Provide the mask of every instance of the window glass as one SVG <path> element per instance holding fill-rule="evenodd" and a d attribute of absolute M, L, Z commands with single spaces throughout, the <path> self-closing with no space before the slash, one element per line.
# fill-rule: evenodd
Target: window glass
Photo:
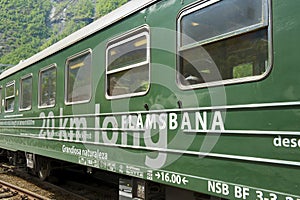
<path fill-rule="evenodd" d="M 266 72 L 269 66 L 268 59 L 268 33 L 267 20 L 262 16 L 266 16 L 264 7 L 266 0 L 224 0 L 206 7 L 201 7 L 196 11 L 194 6 L 191 12 L 186 11 L 187 14 L 180 18 L 179 22 L 181 34 L 179 40 L 179 60 L 178 64 L 179 76 L 179 81 L 182 86 L 236 79 L 261 75 Z"/>
<path fill-rule="evenodd" d="M 148 82 L 149 78 L 148 66 L 147 65 L 139 67 L 133 68 L 132 68 L 111 74 L 108 75 L 110 89 L 109 90 L 109 95 L 112 95 L 110 96 L 125 94 L 142 92 L 146 91 L 148 88 L 149 80 Z"/>
<path fill-rule="evenodd" d="M 21 79 L 20 86 L 20 109 L 26 110 L 31 108 L 32 102 L 32 75 L 25 77 Z"/>
<path fill-rule="evenodd" d="M 15 82 L 11 82 L 7 84 L 5 90 L 5 111 L 12 112 L 14 110 L 15 96 Z"/>
<path fill-rule="evenodd" d="M 50 107 L 55 105 L 56 97 L 56 67 L 53 65 L 51 66 L 41 70 L 40 72 L 39 79 L 39 106 L 44 107 Z"/>
<path fill-rule="evenodd" d="M 145 94 L 149 87 L 150 78 L 149 75 L 149 54 L 149 34 L 148 29 L 143 28 L 116 39 L 112 41 L 108 44 L 107 53 L 107 92 L 108 96 L 121 97 L 140 95 Z"/>
<path fill-rule="evenodd" d="M 262 8 L 262 0 L 247 0 L 243 1 L 239 0 L 225 0 L 214 4 L 202 9 L 197 10 L 181 18 L 181 31 L 182 41 L 181 45 L 185 45 L 217 36 L 247 27 L 254 25 L 263 23 Z"/>
<path fill-rule="evenodd" d="M 2 85 L 0 88 L 0 114 L 2 111 Z"/>
<path fill-rule="evenodd" d="M 66 102 L 70 103 L 73 102 L 79 102 L 88 101 L 91 97 L 91 53 L 92 52 L 88 51 L 80 54 L 74 57 L 69 58 L 66 65 L 67 69 L 67 76 L 66 81 L 67 79 L 66 88 Z"/>
<path fill-rule="evenodd" d="M 137 38 L 119 45 L 113 48 L 109 49 L 108 56 L 108 70 L 111 70 L 137 63 L 139 63 L 147 60 L 147 40 L 146 35 L 143 35 Z"/>

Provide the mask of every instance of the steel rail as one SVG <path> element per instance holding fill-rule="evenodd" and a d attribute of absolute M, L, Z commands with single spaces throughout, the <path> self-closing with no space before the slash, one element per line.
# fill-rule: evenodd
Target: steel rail
<path fill-rule="evenodd" d="M 14 185 L 4 181 L 0 180 L 0 184 L 3 188 L 3 186 L 10 189 L 15 190 L 12 192 L 17 192 L 18 195 L 24 195 L 28 198 L 26 199 L 33 199 L 46 200 L 50 200 L 50 198 L 45 197 L 28 190 Z"/>

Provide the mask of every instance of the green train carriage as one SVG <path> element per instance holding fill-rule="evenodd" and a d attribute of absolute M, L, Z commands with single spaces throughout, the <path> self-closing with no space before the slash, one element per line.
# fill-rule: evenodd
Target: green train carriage
<path fill-rule="evenodd" d="M 203 1 L 183 0 L 153 1 L 135 1 L 129 3 L 10 69 L 0 75 L 1 94 L 0 147 L 25 156 L 28 167 L 38 172 L 43 179 L 49 174 L 53 160 L 59 160 L 74 163 L 93 169 L 106 170 L 121 177 L 128 176 L 133 180 L 133 197 L 144 199 L 195 199 L 209 199 L 213 196 L 228 199 L 282 199 L 289 200 L 300 199 L 299 184 L 299 149 L 300 145 L 299 130 L 299 81 L 297 73 L 298 58 L 297 53 L 299 25 L 298 1 L 262 0 L 213 0 Z M 154 192 L 152 187 L 161 188 Z"/>

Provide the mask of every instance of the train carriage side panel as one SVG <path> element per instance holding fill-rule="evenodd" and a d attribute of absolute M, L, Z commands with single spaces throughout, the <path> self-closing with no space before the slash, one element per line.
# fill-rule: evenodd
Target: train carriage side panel
<path fill-rule="evenodd" d="M 119 18 L 100 30 L 82 29 L 93 33 L 70 43 L 66 46 L 23 68 L 18 65 L 13 73 L 1 76 L 2 96 L 0 125 L 1 129 L 0 146 L 36 154 L 154 182 L 229 199 L 295 199 L 300 198 L 299 188 L 300 166 L 299 153 L 299 102 L 297 68 L 297 53 L 299 25 L 298 1 L 285 2 L 278 0 L 221 0 L 200 1 L 186 0 L 184 1 L 152 1 L 127 15 Z M 32 73 L 32 106 L 19 110 L 20 95 L 31 88 L 26 86 Z M 14 99 L 15 103 L 12 113 L 9 107 Z"/>

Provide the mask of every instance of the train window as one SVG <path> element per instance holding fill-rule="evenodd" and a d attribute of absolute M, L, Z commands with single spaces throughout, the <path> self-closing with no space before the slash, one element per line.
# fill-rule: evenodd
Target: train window
<path fill-rule="evenodd" d="M 120 37 L 116 38 L 109 42 L 107 46 L 106 57 L 106 84 L 107 98 L 119 98 L 133 96 L 143 95 L 148 91 L 149 87 L 150 77 L 149 72 L 150 63 L 149 32 L 148 28 L 142 26 L 142 28 L 126 34 Z"/>
<path fill-rule="evenodd" d="M 15 95 L 15 81 L 11 81 L 13 82 L 10 82 L 6 84 L 5 93 L 5 111 L 8 112 L 12 112 L 14 111 Z"/>
<path fill-rule="evenodd" d="M 66 104 L 80 103 L 89 101 L 91 97 L 91 51 L 90 49 L 88 50 L 80 53 L 68 58 L 66 62 L 66 89 L 65 96 Z"/>
<path fill-rule="evenodd" d="M 177 80 L 179 84 L 183 89 L 188 88 L 203 87 L 216 85 L 254 80 L 261 78 L 268 72 L 270 67 L 268 48 L 269 50 L 268 11 L 268 0 L 221 0 L 211 0 L 191 7 L 183 11 L 178 18 L 178 62 L 177 66 L 178 70 L 177 76 Z"/>
<path fill-rule="evenodd" d="M 20 83 L 20 95 L 19 102 L 20 100 L 19 107 L 20 105 L 20 110 L 27 110 L 31 109 L 32 103 L 32 74 L 25 76 L 21 78 Z"/>
<path fill-rule="evenodd" d="M 56 99 L 56 65 L 51 65 L 47 67 L 42 69 L 39 74 L 39 107 L 52 107 L 55 105 Z"/>

